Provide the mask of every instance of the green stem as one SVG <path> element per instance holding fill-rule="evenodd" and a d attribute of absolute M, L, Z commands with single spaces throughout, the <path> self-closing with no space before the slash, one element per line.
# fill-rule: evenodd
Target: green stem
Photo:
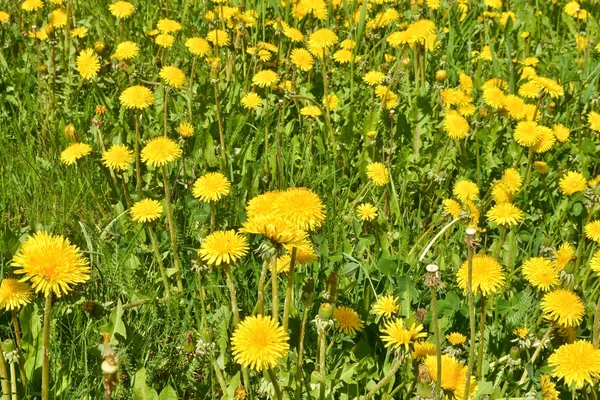
<path fill-rule="evenodd" d="M 229 265 L 226 265 L 224 268 L 226 278 L 226 282 L 228 289 L 230 293 L 232 308 L 233 315 L 234 319 L 234 327 L 236 327 L 240 322 L 239 308 L 238 308 L 236 296 L 236 292 L 233 280 L 233 274 L 231 269 Z"/>
<path fill-rule="evenodd" d="M 211 201 L 210 204 L 211 211 L 210 220 L 210 233 L 213 233 L 215 230 L 216 221 L 215 223 L 216 217 L 216 203 L 213 201 Z"/>
<path fill-rule="evenodd" d="M 433 332 L 435 337 L 436 347 L 436 356 L 437 368 L 436 381 L 437 383 L 435 387 L 434 396 L 435 400 L 440 400 L 440 392 L 442 377 L 442 369 L 441 346 L 441 340 L 439 332 L 439 326 L 437 304 L 437 285 L 432 285 L 431 290 L 431 301 L 432 323 Z"/>
<path fill-rule="evenodd" d="M 274 388 L 275 394 L 275 398 L 278 400 L 283 400 L 283 396 L 279 385 L 277 377 L 275 373 L 272 369 L 273 368 L 268 368 L 267 372 L 272 382 Z"/>
<path fill-rule="evenodd" d="M 484 350 L 484 344 L 485 340 L 484 339 L 485 328 L 486 306 L 486 302 L 485 297 L 482 292 L 481 297 L 481 303 L 480 326 L 480 338 L 478 355 L 477 372 L 477 377 L 479 381 L 482 377 L 483 366 Z"/>
<path fill-rule="evenodd" d="M 8 367 L 2 348 L 0 348 L 0 377 L 2 392 L 2 400 L 10 400 L 10 392 L 11 392 Z"/>
<path fill-rule="evenodd" d="M 258 314 L 264 315 L 264 294 L 266 277 L 269 265 L 268 260 L 264 260 L 259 281 L 257 297 L 257 306 Z"/>
<path fill-rule="evenodd" d="M 150 234 L 151 239 L 154 250 L 155 256 L 159 269 L 164 286 L 165 290 L 165 298 L 168 298 L 170 295 L 170 287 L 167 276 L 159 249 L 159 245 L 153 228 L 151 225 L 148 225 L 148 230 Z"/>
<path fill-rule="evenodd" d="M 301 325 L 300 332 L 298 350 L 298 355 L 296 369 L 296 375 L 295 398 L 297 400 L 301 400 L 302 394 L 302 366 L 304 347 L 304 339 L 306 330 L 306 326 L 308 318 L 308 313 L 312 302 L 307 302 L 304 307 Z"/>
<path fill-rule="evenodd" d="M 319 369 L 320 373 L 319 384 L 319 400 L 325 400 L 326 378 L 326 350 L 327 346 L 326 339 L 326 332 L 325 328 L 321 328 L 319 332 L 319 340 L 320 344 L 319 353 Z"/>
<path fill-rule="evenodd" d="M 290 259 L 290 265 L 288 273 L 287 282 L 286 293 L 284 305 L 283 318 L 283 329 L 287 332 L 288 327 L 290 310 L 291 306 L 294 284 L 296 257 L 297 249 L 293 246 Z"/>
<path fill-rule="evenodd" d="M 50 351 L 50 314 L 52 306 L 52 292 L 51 292 L 45 296 L 45 304 L 43 326 L 43 353 L 42 376 L 42 392 L 41 396 L 42 400 L 49 400 L 50 378 L 50 367 L 49 363 Z"/>
<path fill-rule="evenodd" d="M 164 136 L 167 136 L 168 132 L 168 120 L 167 122 L 168 116 L 168 106 L 169 90 L 169 86 L 165 85 L 164 88 L 164 99 L 163 110 L 164 110 L 163 114 L 163 118 Z"/>
<path fill-rule="evenodd" d="M 464 394 L 470 393 L 470 384 L 471 380 L 470 378 L 472 373 L 475 354 L 475 338 L 476 332 L 475 321 L 474 298 L 474 294 L 472 288 L 472 281 L 473 273 L 472 269 L 473 250 L 470 244 L 468 247 L 468 272 L 467 289 L 469 313 L 470 329 L 470 341 L 468 362 L 467 375 Z"/>
<path fill-rule="evenodd" d="M 189 86 L 188 105 L 188 109 L 189 119 L 190 123 L 193 123 L 192 108 L 193 86 L 194 76 L 197 57 L 194 57 L 193 60 L 191 71 Z M 187 9 L 187 0 L 186 2 L 186 11 Z"/>
<path fill-rule="evenodd" d="M 533 364 L 541 352 L 541 351 L 549 337 L 551 332 L 552 332 L 553 328 L 554 327 L 550 326 L 540 341 L 536 349 L 529 362 L 529 364 Z M 519 382 L 519 386 L 523 385 L 525 382 L 528 375 L 528 373 L 527 369 L 525 369 L 521 378 Z"/>
<path fill-rule="evenodd" d="M 596 347 L 600 348 L 600 295 L 597 302 L 597 305 L 594 317 L 593 332 L 593 344 L 597 346 Z"/>
<path fill-rule="evenodd" d="M 181 263 L 179 258 L 177 241 L 174 220 L 170 196 L 170 191 L 167 176 L 166 166 L 163 164 L 162 169 L 164 190 L 165 192 L 165 203 L 167 210 L 167 214 L 173 257 L 176 270 L 176 275 L 178 290 L 179 292 L 183 292 L 182 273 Z"/>
<path fill-rule="evenodd" d="M 218 80 L 214 85 L 214 90 L 215 98 L 217 113 L 218 124 L 221 149 L 221 168 L 224 172 L 227 165 L 227 161 L 225 144 L 223 126 L 220 103 L 219 100 L 218 84 Z"/>
<path fill-rule="evenodd" d="M 24 394 L 27 395 L 27 380 L 24 368 L 24 359 L 22 349 L 21 334 L 19 325 L 16 311 L 14 309 L 12 312 L 12 317 L 15 334 L 15 339 L 17 347 L 17 351 L 19 364 L 19 370 L 24 391 Z"/>
<path fill-rule="evenodd" d="M 136 163 L 136 191 L 140 194 L 142 186 L 141 169 L 141 161 L 140 156 L 141 158 L 140 152 L 141 154 L 140 145 L 140 137 L 139 120 L 141 119 L 141 115 L 139 111 L 134 115 L 135 123 L 135 127 L 136 139 L 135 143 Z"/>
<path fill-rule="evenodd" d="M 219 385 L 221 389 L 221 390 L 224 394 L 227 393 L 227 385 L 220 368 L 216 361 L 214 357 L 215 356 L 211 354 L 211 363 L 214 369 L 215 374 Z"/>
<path fill-rule="evenodd" d="M 397 357 L 392 364 L 388 372 L 381 381 L 378 382 L 367 394 L 363 400 L 368 400 L 372 398 L 380 389 L 388 383 L 398 370 L 402 363 L 402 357 Z"/>
<path fill-rule="evenodd" d="M 15 361 L 13 360 L 10 364 L 11 385 L 12 400 L 17 400 L 17 379 L 15 365 Z"/>
<path fill-rule="evenodd" d="M 272 318 L 276 323 L 278 320 L 279 297 L 278 292 L 278 281 L 277 258 L 276 254 L 271 261 L 271 275 L 272 297 Z"/>
<path fill-rule="evenodd" d="M 126 201 L 128 208 L 131 208 L 132 206 L 132 201 L 128 190 L 123 172 L 120 173 L 121 177 L 121 180 L 124 193 Z"/>

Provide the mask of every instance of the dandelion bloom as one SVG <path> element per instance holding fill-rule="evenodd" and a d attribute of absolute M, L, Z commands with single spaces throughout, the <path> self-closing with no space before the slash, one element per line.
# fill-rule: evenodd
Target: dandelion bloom
<path fill-rule="evenodd" d="M 387 168 L 383 163 L 379 162 L 374 162 L 367 165 L 367 175 L 376 186 L 383 186 L 388 184 L 390 179 L 389 178 L 389 172 Z"/>
<path fill-rule="evenodd" d="M 403 346 L 407 351 L 411 343 L 421 337 L 426 337 L 426 332 L 420 332 L 424 329 L 422 325 L 417 325 L 413 323 L 411 327 L 407 329 L 402 318 L 400 318 L 387 322 L 382 330 L 381 340 L 385 343 L 385 347 L 392 347 L 397 349 Z"/>
<path fill-rule="evenodd" d="M 230 193 L 231 185 L 226 176 L 219 172 L 209 172 L 196 180 L 193 187 L 193 196 L 204 202 L 216 202 L 220 200 L 222 196 L 225 196 Z"/>
<path fill-rule="evenodd" d="M 549 357 L 548 362 L 549 366 L 553 368 L 551 374 L 559 379 L 563 379 L 568 386 L 578 388 L 582 388 L 586 382 L 593 386 L 595 378 L 600 377 L 600 349 L 596 348 L 593 344 L 585 340 L 578 340 L 570 344 L 565 344 L 560 347 Z"/>
<path fill-rule="evenodd" d="M 297 48 L 292 51 L 290 57 L 292 64 L 302 71 L 310 71 L 313 67 L 314 61 L 313 57 L 310 52 L 305 49 L 301 48 Z"/>
<path fill-rule="evenodd" d="M 461 205 L 456 201 L 452 199 L 446 199 L 444 200 L 443 201 L 443 207 L 444 213 L 450 215 L 454 219 L 458 218 L 463 211 Z"/>
<path fill-rule="evenodd" d="M 160 136 L 149 141 L 141 152 L 141 160 L 151 166 L 156 167 L 160 167 L 181 157 L 182 153 L 181 147 L 171 139 L 164 136 Z"/>
<path fill-rule="evenodd" d="M 444 130 L 450 138 L 459 140 L 467 137 L 469 132 L 469 123 L 465 118 L 455 111 L 451 111 L 446 113 L 443 122 Z"/>
<path fill-rule="evenodd" d="M 356 211 L 359 218 L 363 221 L 371 221 L 377 218 L 378 213 L 377 215 L 378 208 L 370 203 L 363 203 L 358 206 Z"/>
<path fill-rule="evenodd" d="M 518 123 L 514 131 L 513 135 L 516 142 L 520 145 L 524 147 L 531 147 L 537 144 L 540 139 L 541 133 L 536 122 L 532 121 L 524 121 Z"/>
<path fill-rule="evenodd" d="M 521 98 L 515 95 L 510 94 L 505 96 L 503 105 L 505 110 L 506 110 L 511 118 L 515 120 L 519 120 L 523 119 L 525 115 L 524 110 L 525 103 Z"/>
<path fill-rule="evenodd" d="M 188 138 L 194 135 L 194 131 L 195 131 L 194 127 L 189 123 L 182 122 L 178 127 L 176 130 L 180 135 L 180 136 L 184 138 Z"/>
<path fill-rule="evenodd" d="M 554 80 L 550 78 L 540 77 L 536 77 L 535 81 L 539 86 L 543 92 L 547 94 L 552 98 L 556 98 L 560 97 L 564 95 L 564 89 L 559 83 Z"/>
<path fill-rule="evenodd" d="M 112 56 L 114 58 L 120 61 L 124 60 L 128 60 L 136 57 L 139 53 L 139 46 L 135 43 L 131 41 L 126 41 L 117 45 L 115 51 Z"/>
<path fill-rule="evenodd" d="M 254 197 L 247 202 L 246 209 L 246 214 L 249 219 L 258 216 L 265 215 L 273 213 L 274 208 L 274 204 L 277 199 L 282 192 L 278 191 L 269 191 Z"/>
<path fill-rule="evenodd" d="M 442 364 L 441 373 L 441 382 L 438 383 L 446 394 L 451 394 L 451 398 L 460 399 L 470 399 L 477 391 L 477 382 L 474 376 L 469 377 L 470 381 L 470 387 L 468 396 L 465 396 L 467 373 L 468 368 L 464 365 L 456 358 L 446 354 L 441 355 Z M 437 358 L 434 354 L 425 359 L 425 367 L 430 377 L 435 381 L 437 380 Z"/>
<path fill-rule="evenodd" d="M 559 142 L 563 143 L 569 140 L 570 136 L 570 130 L 566 127 L 560 123 L 553 126 L 553 133 L 556 138 Z"/>
<path fill-rule="evenodd" d="M 185 45 L 188 49 L 193 55 L 203 57 L 207 55 L 211 51 L 211 47 L 209 43 L 204 39 L 200 37 L 192 37 L 185 42 Z"/>
<path fill-rule="evenodd" d="M 105 166 L 112 170 L 118 171 L 122 171 L 126 170 L 131 163 L 133 159 L 133 153 L 127 146 L 123 145 L 113 145 L 110 149 L 103 153 L 102 157 L 102 161 Z"/>
<path fill-rule="evenodd" d="M 21 7 L 23 10 L 31 12 L 32 11 L 36 11 L 41 8 L 43 7 L 43 1 L 41 0 L 26 0 L 22 3 Z"/>
<path fill-rule="evenodd" d="M 559 285 L 559 275 L 558 270 L 553 262 L 542 257 L 530 257 L 522 266 L 522 273 L 529 283 L 534 287 L 539 289 L 544 292 L 548 291 L 554 286 Z"/>
<path fill-rule="evenodd" d="M 531 148 L 534 152 L 538 153 L 542 153 L 546 152 L 552 148 L 556 142 L 556 138 L 551 128 L 539 125 L 541 126 L 538 126 L 539 138 L 537 143 L 533 146 Z"/>
<path fill-rule="evenodd" d="M 538 161 L 534 162 L 534 168 L 536 172 L 543 174 L 545 174 L 549 172 L 549 167 L 547 163 L 542 161 Z"/>
<path fill-rule="evenodd" d="M 496 259 L 486 254 L 475 254 L 472 259 L 472 291 L 476 294 L 479 290 L 485 296 L 492 294 L 499 290 L 504 285 L 505 277 L 501 266 Z M 460 288 L 467 292 L 468 276 L 468 259 L 462 265 L 458 271 L 457 276 L 457 281 Z"/>
<path fill-rule="evenodd" d="M 465 344 L 467 339 L 466 336 L 461 334 L 457 332 L 453 332 L 447 335 L 446 334 L 446 338 L 452 346 L 460 346 Z"/>
<path fill-rule="evenodd" d="M 296 251 L 295 265 L 302 264 L 312 263 L 316 261 L 318 257 L 313 248 L 311 244 L 307 242 L 306 246 L 301 247 L 287 246 L 286 248 L 288 252 L 282 256 L 278 257 L 277 262 L 277 269 L 278 273 L 289 272 L 291 260 L 291 252 L 295 247 Z"/>
<path fill-rule="evenodd" d="M 87 80 L 96 77 L 100 67 L 99 59 L 93 49 L 88 49 L 81 52 L 78 56 L 76 62 L 77 69 L 82 78 Z"/>
<path fill-rule="evenodd" d="M 92 149 L 91 146 L 85 143 L 74 143 L 70 145 L 65 149 L 61 152 L 60 159 L 63 164 L 70 165 L 74 164 L 78 160 L 83 157 L 91 153 Z"/>
<path fill-rule="evenodd" d="M 163 208 L 161 204 L 157 201 L 152 199 L 144 199 L 137 202 L 131 207 L 130 211 L 132 218 L 133 222 L 139 222 L 144 223 L 149 222 L 153 222 L 160 217 L 163 212 Z"/>
<path fill-rule="evenodd" d="M 425 341 L 421 342 L 417 341 L 413 343 L 413 350 L 412 355 L 413 359 L 418 360 L 425 360 L 428 356 L 436 355 L 436 347 L 433 343 Z"/>
<path fill-rule="evenodd" d="M 182 70 L 175 66 L 165 66 L 160 69 L 159 76 L 161 77 L 165 84 L 176 89 L 181 89 L 185 83 L 186 77 Z"/>
<path fill-rule="evenodd" d="M 555 384 L 551 381 L 549 376 L 543 373 L 540 377 L 540 383 L 542 395 L 542 400 L 559 400 L 560 393 L 556 389 Z"/>
<path fill-rule="evenodd" d="M 203 241 L 201 247 L 198 251 L 198 255 L 209 264 L 219 266 L 222 264 L 233 264 L 246 255 L 249 249 L 247 240 L 244 236 L 232 230 L 226 231 L 216 231 L 206 237 Z"/>
<path fill-rule="evenodd" d="M 490 221 L 503 226 L 511 226 L 516 225 L 523 220 L 523 212 L 517 207 L 513 204 L 509 202 L 504 202 L 495 205 L 486 214 Z"/>
<path fill-rule="evenodd" d="M 67 15 L 64 9 L 61 8 L 53 11 L 50 16 L 50 23 L 53 27 L 57 28 L 61 28 L 65 26 L 67 22 Z"/>
<path fill-rule="evenodd" d="M 334 308 L 333 313 L 333 317 L 336 321 L 338 331 L 346 334 L 355 335 L 357 331 L 362 331 L 364 324 L 361 320 L 356 311 L 348 307 L 344 306 L 339 306 Z"/>
<path fill-rule="evenodd" d="M 573 171 L 568 171 L 559 181 L 559 187 L 562 193 L 569 196 L 575 193 L 580 191 L 584 191 L 586 187 L 586 179 L 581 173 Z"/>
<path fill-rule="evenodd" d="M 585 231 L 586 237 L 592 240 L 597 243 L 600 243 L 600 220 L 596 220 L 590 222 L 586 224 L 584 229 Z"/>
<path fill-rule="evenodd" d="M 4 278 L 0 284 L 0 307 L 8 311 L 17 310 L 31 302 L 33 295 L 31 287 L 27 284 L 16 279 L 8 278 Z"/>
<path fill-rule="evenodd" d="M 151 91 L 147 88 L 139 85 L 135 85 L 124 90 L 121 94 L 119 98 L 121 105 L 128 109 L 144 109 L 148 107 L 153 104 L 155 100 L 154 96 Z"/>
<path fill-rule="evenodd" d="M 329 94 L 328 93 L 327 98 L 323 97 L 322 102 L 323 106 L 327 107 L 331 110 L 335 110 L 338 106 L 339 102 L 339 98 L 334 94 Z"/>
<path fill-rule="evenodd" d="M 88 33 L 88 29 L 84 26 L 82 26 L 71 30 L 71 37 L 76 38 L 74 37 L 80 38 L 84 38 L 86 37 Z"/>
<path fill-rule="evenodd" d="M 171 34 L 166 33 L 162 33 L 157 35 L 155 39 L 155 43 L 164 48 L 169 48 L 173 46 L 175 39 Z"/>
<path fill-rule="evenodd" d="M 383 316 L 387 318 L 391 318 L 393 314 L 395 314 L 398 309 L 398 298 L 390 295 L 381 296 L 376 302 L 373 306 L 373 312 L 379 316 Z"/>
<path fill-rule="evenodd" d="M 544 316 L 564 327 L 576 327 L 581 323 L 584 312 L 584 305 L 578 295 L 569 290 L 562 289 L 558 289 L 545 295 L 540 304 L 545 315 Z"/>
<path fill-rule="evenodd" d="M 299 42 L 303 40 L 304 39 L 304 35 L 302 33 L 299 29 L 290 27 L 286 27 L 283 31 L 283 34 L 293 42 Z"/>
<path fill-rule="evenodd" d="M 135 8 L 132 4 L 126 1 L 118 1 L 109 5 L 109 10 L 111 14 L 117 18 L 122 19 L 126 19 L 130 17 L 134 12 Z"/>
<path fill-rule="evenodd" d="M 259 371 L 273 367 L 277 365 L 279 359 L 283 357 L 288 353 L 289 347 L 289 337 L 282 327 L 270 317 L 259 315 L 246 317 L 236 328 L 231 339 L 233 357 L 235 361 L 244 367 Z"/>
<path fill-rule="evenodd" d="M 300 111 L 301 115 L 315 118 L 322 115 L 322 112 L 320 108 L 316 106 L 304 106 Z"/>
<path fill-rule="evenodd" d="M 590 130 L 591 129 L 597 132 L 600 132 L 600 114 L 592 111 L 588 113 L 588 122 L 590 126 Z M 599 46 L 599 50 L 600 52 L 600 48 Z"/>
<path fill-rule="evenodd" d="M 554 254 L 555 258 L 555 265 L 560 272 L 573 258 L 575 254 L 575 250 L 573 246 L 569 243 L 563 243 Z"/>
<path fill-rule="evenodd" d="M 312 231 L 319 227 L 324 223 L 326 214 L 325 207 L 318 195 L 308 188 L 299 187 L 297 188 L 291 188 L 279 195 L 273 206 L 273 211 L 279 216 L 289 221 L 300 229 L 305 230 Z"/>
<path fill-rule="evenodd" d="M 522 97 L 528 98 L 531 99 L 536 98 L 539 96 L 540 88 L 539 84 L 534 80 L 524 83 L 519 89 L 518 94 Z"/>
<path fill-rule="evenodd" d="M 3 11 L 0 11 L 0 23 L 6 23 L 8 22 L 10 18 L 10 14 L 7 13 Z"/>
<path fill-rule="evenodd" d="M 343 49 L 336 51 L 333 55 L 333 59 L 340 64 L 346 64 L 350 62 L 351 62 L 353 54 L 352 51 Z"/>
<path fill-rule="evenodd" d="M 244 233 L 258 234 L 264 236 L 273 241 L 285 245 L 304 246 L 306 242 L 307 233 L 288 220 L 275 214 L 263 214 L 250 217 L 243 225 L 240 231 Z"/>
<path fill-rule="evenodd" d="M 600 250 L 597 250 L 593 256 L 590 262 L 590 268 L 599 275 L 600 275 Z"/>
<path fill-rule="evenodd" d="M 53 293 L 60 298 L 62 294 L 66 294 L 71 290 L 73 285 L 89 280 L 90 269 L 87 261 L 78 247 L 71 244 L 69 240 L 60 235 L 54 235 L 44 231 L 40 231 L 28 236 L 15 256 L 11 265 L 20 268 L 14 271 L 17 275 L 25 275 L 19 281 L 30 281 L 36 293 L 42 292 L 46 298 Z"/>
<path fill-rule="evenodd" d="M 260 87 L 271 87 L 275 85 L 279 81 L 279 77 L 277 73 L 271 70 L 261 70 L 252 77 L 252 83 Z"/>
<path fill-rule="evenodd" d="M 370 71 L 365 74 L 362 79 L 364 83 L 365 83 L 370 86 L 375 86 L 381 84 L 385 78 L 385 74 L 379 71 Z"/>
<path fill-rule="evenodd" d="M 483 97 L 485 104 L 494 109 L 499 109 L 503 107 L 505 103 L 506 97 L 505 93 L 499 88 L 495 86 L 489 87 L 484 89 L 483 93 Z"/>
<path fill-rule="evenodd" d="M 248 93 L 242 97 L 241 102 L 242 106 L 247 109 L 254 109 L 261 105 L 262 103 L 262 99 L 257 93 L 253 92 Z"/>
<path fill-rule="evenodd" d="M 314 55 L 316 53 L 320 55 L 323 51 L 327 50 L 338 42 L 338 38 L 336 34 L 331 30 L 326 28 L 321 28 L 311 34 L 308 41 L 308 47 Z"/>
<path fill-rule="evenodd" d="M 165 33 L 171 33 L 180 31 L 182 27 L 180 23 L 176 21 L 166 18 L 165 18 L 158 21 L 156 26 L 159 31 Z"/>
<path fill-rule="evenodd" d="M 464 201 L 471 201 L 477 199 L 479 195 L 479 189 L 477 185 L 473 182 L 468 180 L 463 180 L 456 183 L 453 188 L 453 193 L 459 200 Z"/>
<path fill-rule="evenodd" d="M 216 29 L 209 32 L 208 32 L 206 37 L 209 42 L 218 47 L 222 46 L 226 46 L 230 44 L 230 39 L 228 34 L 225 30 Z"/>

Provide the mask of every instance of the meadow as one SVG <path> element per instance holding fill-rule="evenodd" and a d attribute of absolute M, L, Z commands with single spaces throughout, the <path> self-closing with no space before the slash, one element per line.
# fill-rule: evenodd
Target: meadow
<path fill-rule="evenodd" d="M 598 400 L 600 390 L 600 4 L 596 1 L 530 0 L 0 0 L 0 400 L 33 399 L 257 399 L 429 399 Z"/>

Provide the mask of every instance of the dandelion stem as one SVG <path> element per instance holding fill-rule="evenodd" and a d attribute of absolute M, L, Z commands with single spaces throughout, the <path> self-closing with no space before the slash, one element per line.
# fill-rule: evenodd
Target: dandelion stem
<path fill-rule="evenodd" d="M 221 369 L 215 359 L 214 355 L 212 353 L 211 356 L 211 363 L 214 369 L 215 374 L 217 379 L 217 381 L 221 389 L 221 390 L 224 394 L 227 393 L 227 385 L 225 380 L 221 371 Z"/>
<path fill-rule="evenodd" d="M 11 390 L 10 385 L 8 368 L 4 354 L 1 348 L 0 351 L 0 378 L 2 390 L 2 400 L 10 400 L 10 394 Z"/>
<path fill-rule="evenodd" d="M 191 124 L 193 120 L 192 115 L 192 107 L 193 87 L 194 77 L 196 62 L 197 57 L 194 57 L 193 60 L 191 71 L 189 87 L 188 106 L 188 108 L 189 120 Z M 187 10 L 187 0 L 186 2 L 186 12 Z"/>
<path fill-rule="evenodd" d="M 593 332 L 593 344 L 597 347 L 599 347 L 600 343 L 600 296 L 599 296 L 595 313 L 594 317 Z"/>
<path fill-rule="evenodd" d="M 484 336 L 485 332 L 486 307 L 486 301 L 485 297 L 482 292 L 480 303 L 481 301 L 480 322 L 480 336 L 478 356 L 477 371 L 477 377 L 479 381 L 482 378 L 484 349 L 484 344 L 485 340 Z"/>
<path fill-rule="evenodd" d="M 402 363 L 402 357 L 397 356 L 393 362 L 388 372 L 381 381 L 378 382 L 367 394 L 363 400 L 368 400 L 372 398 L 380 389 L 388 383 L 398 370 Z"/>
<path fill-rule="evenodd" d="M 271 261 L 271 275 L 272 297 L 272 318 L 276 323 L 278 320 L 278 308 L 279 304 L 278 287 L 278 282 L 277 259 L 276 254 Z"/>
<path fill-rule="evenodd" d="M 12 317 L 15 334 L 15 339 L 17 347 L 17 351 L 19 364 L 19 370 L 24 391 L 25 396 L 27 393 L 27 380 L 24 368 L 24 359 L 22 350 L 21 335 L 20 329 L 19 325 L 16 310 L 11 310 Z"/>
<path fill-rule="evenodd" d="M 296 375 L 295 398 L 297 400 L 301 400 L 302 394 L 302 365 L 304 349 L 304 339 L 306 330 L 306 326 L 308 318 L 308 313 L 312 302 L 310 300 L 306 302 L 303 312 L 301 324 L 299 340 L 298 349 L 298 355 L 296 369 Z"/>
<path fill-rule="evenodd" d="M 240 318 L 238 304 L 237 306 L 236 292 L 233 280 L 233 274 L 231 269 L 229 265 L 226 265 L 224 268 L 226 279 L 227 286 L 230 293 L 232 307 L 232 311 L 234 320 L 234 327 L 240 323 Z"/>
<path fill-rule="evenodd" d="M 218 84 L 218 79 L 214 84 L 214 90 L 216 106 L 219 131 L 221 151 L 221 168 L 223 171 L 226 169 L 227 163 L 226 151 L 225 144 L 223 126 L 220 103 L 219 101 Z"/>
<path fill-rule="evenodd" d="M 215 230 L 216 221 L 215 223 L 216 216 L 216 203 L 213 201 L 211 201 L 210 204 L 211 211 L 210 218 L 210 233 L 213 233 Z"/>
<path fill-rule="evenodd" d="M 172 207 L 170 197 L 170 193 L 167 176 L 166 166 L 164 164 L 162 167 L 163 180 L 165 195 L 165 202 L 167 210 L 167 214 L 173 257 L 176 270 L 176 275 L 178 290 L 179 292 L 183 292 L 183 286 L 181 273 L 182 273 L 181 263 L 179 258 L 177 241 L 174 222 Z"/>
<path fill-rule="evenodd" d="M 440 394 L 442 371 L 441 346 L 441 340 L 439 330 L 438 312 L 437 305 L 437 284 L 431 285 L 431 302 L 432 322 L 432 326 L 435 339 L 436 347 L 436 360 L 437 364 L 436 377 L 436 384 L 435 388 L 434 395 L 435 400 L 440 400 Z"/>
<path fill-rule="evenodd" d="M 120 173 L 122 185 L 125 197 L 128 208 L 131 208 L 132 206 L 132 201 L 128 190 L 123 172 L 121 170 L 121 173 Z"/>
<path fill-rule="evenodd" d="M 541 352 L 541 351 L 549 337 L 554 327 L 550 326 L 540 341 L 535 351 L 530 360 L 529 364 L 533 364 Z M 528 375 L 528 373 L 527 369 L 525 369 L 521 378 L 519 382 L 519 385 L 523 385 L 525 382 Z"/>
<path fill-rule="evenodd" d="M 294 286 L 295 269 L 297 248 L 293 246 L 290 258 L 290 263 L 287 280 L 286 295 L 284 303 L 283 320 L 283 329 L 287 332 L 288 327 L 290 310 Z"/>
<path fill-rule="evenodd" d="M 475 321 L 474 298 L 474 294 L 472 289 L 473 267 L 473 247 L 468 243 L 468 268 L 467 289 L 469 313 L 470 329 L 470 340 L 469 351 L 468 364 L 465 388 L 465 394 L 470 393 L 471 373 L 472 374 L 475 355 L 475 338 L 476 332 Z"/>
<path fill-rule="evenodd" d="M 319 340 L 320 344 L 319 349 L 319 361 L 320 381 L 319 396 L 319 400 L 325 400 L 326 378 L 326 351 L 327 347 L 326 336 L 326 328 L 324 327 L 319 329 Z"/>
<path fill-rule="evenodd" d="M 42 392 L 41 396 L 42 400 L 49 400 L 50 374 L 50 367 L 49 363 L 50 351 L 50 316 L 52 305 L 52 294 L 50 291 L 45 298 L 45 304 L 43 326 L 43 353 L 42 376 Z"/>
<path fill-rule="evenodd" d="M 135 144 L 136 162 L 136 190 L 138 194 L 141 192 L 142 184 L 141 172 L 140 147 L 140 139 L 139 120 L 141 119 L 141 115 L 139 111 L 134 115 L 135 122 L 135 126 L 136 140 Z"/>
<path fill-rule="evenodd" d="M 79 166 L 85 181 L 96 204 L 103 218 L 106 218 L 106 214 L 104 210 L 104 208 L 99 199 L 95 191 L 94 186 L 91 182 L 88 175 L 86 170 L 81 160 L 78 160 L 77 162 Z"/>
<path fill-rule="evenodd" d="M 283 400 L 283 398 L 281 390 L 279 386 L 278 380 L 276 375 L 272 368 L 268 368 L 267 372 L 272 382 L 274 388 L 275 394 L 275 398 L 278 400 Z"/>
<path fill-rule="evenodd" d="M 258 314 L 264 315 L 264 291 L 267 271 L 269 266 L 269 260 L 264 260 L 259 281 L 257 297 L 257 306 Z"/>
<path fill-rule="evenodd" d="M 170 287 L 167 276 L 162 259 L 160 252 L 158 243 L 153 227 L 150 225 L 148 225 L 148 229 L 151 239 L 156 259 L 163 282 L 165 289 L 165 298 L 168 298 L 170 295 Z"/>
<path fill-rule="evenodd" d="M 168 120 L 167 122 L 168 116 L 168 104 L 169 92 L 169 88 L 166 84 L 164 87 L 164 98 L 163 111 L 164 109 L 163 116 L 163 121 L 164 135 L 166 138 L 168 131 Z"/>

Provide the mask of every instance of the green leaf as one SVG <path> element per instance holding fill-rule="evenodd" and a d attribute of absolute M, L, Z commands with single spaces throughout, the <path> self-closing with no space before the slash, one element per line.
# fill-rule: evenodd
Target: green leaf
<path fill-rule="evenodd" d="M 178 400 L 178 397 L 176 391 L 169 385 L 167 385 L 161 392 L 159 396 L 158 395 L 158 400 Z"/>
<path fill-rule="evenodd" d="M 146 384 L 146 369 L 141 367 L 135 374 L 133 382 L 133 400 L 159 400 L 157 392 Z"/>
<path fill-rule="evenodd" d="M 116 336 L 117 332 L 122 338 L 127 339 L 127 334 L 125 325 L 122 320 L 123 312 L 123 307 L 120 299 L 117 304 L 117 307 L 113 309 L 110 315 L 109 320 L 107 324 L 100 328 L 100 333 L 110 333 L 110 343 L 114 345 L 118 344 L 119 340 Z"/>

